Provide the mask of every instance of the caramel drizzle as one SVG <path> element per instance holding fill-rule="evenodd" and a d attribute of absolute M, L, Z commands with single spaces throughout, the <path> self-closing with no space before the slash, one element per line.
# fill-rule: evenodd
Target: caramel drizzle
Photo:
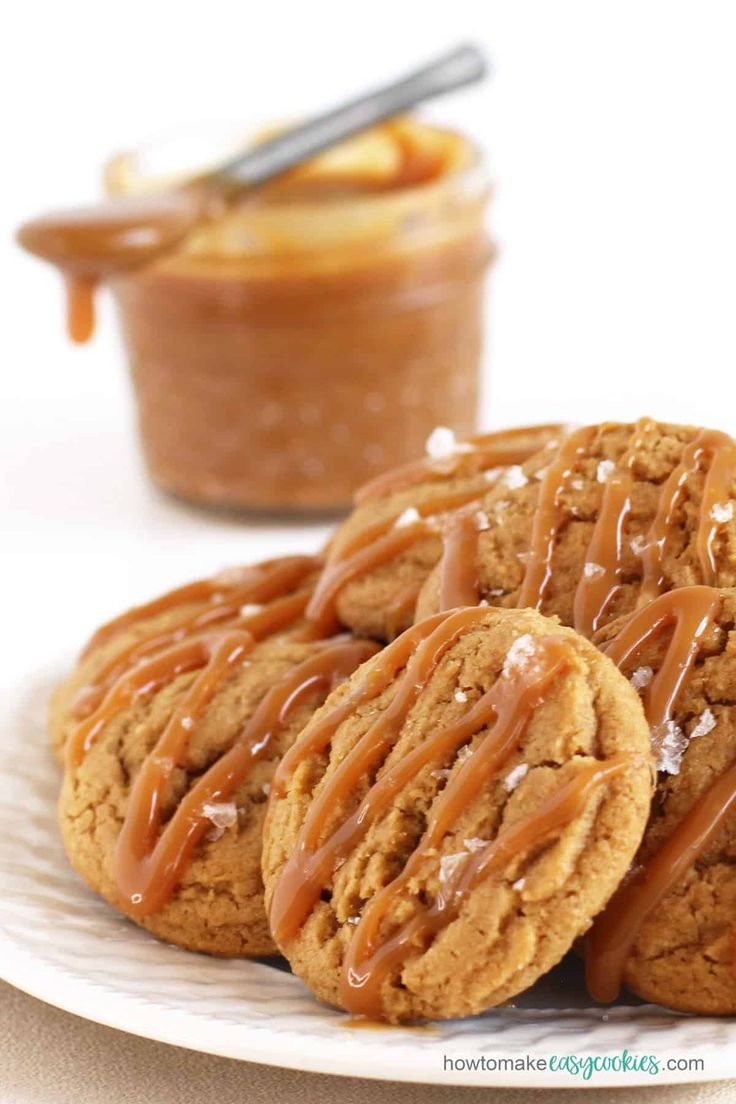
<path fill-rule="evenodd" d="M 381 1016 L 380 992 L 384 980 L 416 943 L 415 937 L 436 931 L 450 920 L 475 882 L 508 861 L 522 843 L 527 847 L 583 810 L 587 798 L 586 781 L 590 770 L 598 785 L 623 768 L 625 763 L 584 765 L 575 780 L 518 825 L 503 831 L 497 839 L 468 861 L 471 877 L 453 888 L 452 903 L 440 895 L 433 907 L 418 912 L 410 923 L 382 943 L 377 934 L 385 915 L 395 906 L 423 861 L 435 851 L 457 817 L 518 747 L 533 711 L 543 702 L 553 680 L 569 665 L 573 652 L 568 642 L 556 637 L 538 638 L 535 663 L 531 669 L 505 671 L 457 723 L 436 730 L 379 776 L 354 812 L 328 832 L 336 810 L 343 809 L 358 785 L 387 756 L 410 712 L 444 654 L 460 636 L 482 621 L 486 611 L 475 607 L 438 615 L 409 629 L 370 664 L 351 692 L 328 713 L 311 722 L 276 771 L 273 793 L 283 795 L 287 780 L 308 756 L 327 747 L 340 723 L 386 688 L 404 665 L 396 694 L 330 776 L 313 799 L 294 848 L 277 881 L 270 904 L 270 922 L 276 940 L 284 944 L 295 936 L 335 872 L 406 785 L 432 762 L 442 763 L 487 727 L 485 738 L 455 773 L 435 803 L 425 834 L 400 875 L 367 903 L 346 957 L 340 1000 L 350 1012 Z"/>
<path fill-rule="evenodd" d="M 560 500 L 567 487 L 578 458 L 588 447 L 595 433 L 595 427 L 591 426 L 577 429 L 564 441 L 541 481 L 533 520 L 527 564 L 517 603 L 519 608 L 541 608 L 552 574 L 552 562 L 557 536 L 564 517 L 564 510 Z"/>
<path fill-rule="evenodd" d="M 440 563 L 440 593 L 439 604 L 440 612 L 466 606 L 474 606 L 478 604 L 478 546 L 479 524 L 475 513 L 460 511 L 450 522 L 443 537 L 443 554 Z"/>
<path fill-rule="evenodd" d="M 169 901 L 197 845 L 212 826 L 202 809 L 209 803 L 227 801 L 247 776 L 255 762 L 273 754 L 273 741 L 299 703 L 319 689 L 323 701 L 338 679 L 347 678 L 359 664 L 374 654 L 379 646 L 368 642 L 341 642 L 328 647 L 292 669 L 265 696 L 230 748 L 194 783 L 162 830 L 163 807 L 177 769 L 183 761 L 192 732 L 217 690 L 254 644 L 249 634 L 237 630 L 216 636 L 208 648 L 209 660 L 169 720 L 156 745 L 144 761 L 131 790 L 125 819 L 117 844 L 115 863 L 117 885 L 133 915 L 142 916 L 158 911 Z"/>
<path fill-rule="evenodd" d="M 712 515 L 713 508 L 718 502 L 726 503 L 732 500 L 731 491 L 736 463 L 736 442 L 727 434 L 713 430 L 702 430 L 693 442 L 684 447 L 681 461 L 668 478 L 662 489 L 657 513 L 647 536 L 647 545 L 642 555 L 644 574 L 640 594 L 641 604 L 657 596 L 663 588 L 663 560 L 683 488 L 687 480 L 700 469 L 704 459 L 709 461 L 700 507 L 697 541 L 698 558 L 704 583 L 713 585 L 716 569 L 713 546 L 720 524 Z"/>
<path fill-rule="evenodd" d="M 381 474 L 359 488 L 354 497 L 355 506 L 423 483 L 446 480 L 524 462 L 542 448 L 554 437 L 564 432 L 564 426 L 555 423 L 514 429 L 474 436 L 462 443 L 459 450 L 447 459 L 436 460 L 426 457 L 397 467 Z"/>
<path fill-rule="evenodd" d="M 576 590 L 574 601 L 574 628 L 588 638 L 598 629 L 601 619 L 620 588 L 623 554 L 624 528 L 630 514 L 633 483 L 632 468 L 637 455 L 649 437 L 656 433 L 657 425 L 651 419 L 645 418 L 637 422 L 631 443 L 605 485 L 598 516 L 587 550 L 583 573 Z"/>
<path fill-rule="evenodd" d="M 81 659 L 122 630 L 142 621 L 153 618 L 174 608 L 188 604 L 210 602 L 214 605 L 231 597 L 236 589 L 240 587 L 247 591 L 246 601 L 256 602 L 266 600 L 278 590 L 286 591 L 297 585 L 319 566 L 319 558 L 306 556 L 288 556 L 233 571 L 234 582 L 223 581 L 224 575 L 187 584 L 164 594 L 147 603 L 133 608 L 101 626 L 94 634 L 82 652 Z"/>
<path fill-rule="evenodd" d="M 466 490 L 436 497 L 415 507 L 420 519 L 404 526 L 396 527 L 400 512 L 366 529 L 346 543 L 336 544 L 319 579 L 313 596 L 307 608 L 307 617 L 326 631 L 336 624 L 335 605 L 339 592 L 348 582 L 390 561 L 421 540 L 438 534 L 430 519 L 473 502 L 478 502 L 482 496 L 477 487 L 470 491 Z"/>
<path fill-rule="evenodd" d="M 303 614 L 312 592 L 307 589 L 274 601 L 267 608 L 249 616 L 238 616 L 243 605 L 253 601 L 256 590 L 262 601 L 266 597 L 263 586 L 237 590 L 228 601 L 212 605 L 182 620 L 165 632 L 154 634 L 136 642 L 110 659 L 82 690 L 74 705 L 74 719 L 83 720 L 98 708 L 106 692 L 128 671 L 140 661 L 185 639 L 225 622 L 233 622 L 232 626 L 244 629 L 257 641 L 287 627 Z"/>
<path fill-rule="evenodd" d="M 605 1002 L 614 1000 L 618 994 L 626 962 L 644 921 L 681 879 L 718 832 L 736 797 L 736 767 L 734 763 L 698 799 L 662 845 L 616 893 L 593 927 L 586 944 L 586 967 L 588 990 L 593 998 Z M 647 689 L 644 702 L 647 719 L 653 728 L 671 719 L 677 697 L 696 660 L 703 636 L 713 623 L 722 599 L 722 591 L 706 586 L 693 586 L 666 593 L 628 617 L 618 634 L 604 650 L 620 668 L 628 667 L 651 639 L 669 626 L 674 626 L 663 664 Z"/>
<path fill-rule="evenodd" d="M 501 831 L 495 840 L 468 858 L 455 874 L 448 877 L 446 886 L 432 905 L 418 905 L 414 916 L 384 941 L 378 929 L 387 910 L 384 902 L 374 907 L 380 896 L 376 896 L 365 910 L 348 950 L 340 991 L 341 1004 L 354 1015 L 361 1014 L 375 1018 L 382 1014 L 382 988 L 392 973 L 397 970 L 420 941 L 424 944 L 456 918 L 471 892 L 485 879 L 500 872 L 520 856 L 560 833 L 584 813 L 589 802 L 601 787 L 627 770 L 631 764 L 626 756 L 621 755 L 606 762 L 585 763 L 579 767 L 575 777 L 550 795 L 531 813 Z"/>
<path fill-rule="evenodd" d="M 683 448 L 682 459 L 663 486 L 655 518 L 646 534 L 642 553 L 643 573 L 639 602 L 643 604 L 660 594 L 664 585 L 663 562 L 683 488 L 688 480 L 708 461 L 696 540 L 701 571 L 705 584 L 713 584 L 716 574 L 714 542 L 721 523 L 713 515 L 715 505 L 731 502 L 731 486 L 736 465 L 736 442 L 725 433 L 705 429 L 689 444 Z M 631 443 L 606 483 L 598 518 L 586 554 L 586 561 L 574 598 L 574 628 L 588 637 L 600 626 L 601 620 L 621 586 L 624 528 L 631 509 L 632 469 L 637 453 L 646 439 L 657 432 L 656 422 L 644 418 L 637 423 Z M 564 442 L 541 484 L 533 522 L 528 563 L 517 604 L 521 607 L 541 608 L 553 574 L 552 565 L 556 542 L 565 513 L 561 498 L 567 489 L 578 457 L 590 444 L 597 427 L 585 427 L 575 432 Z"/>

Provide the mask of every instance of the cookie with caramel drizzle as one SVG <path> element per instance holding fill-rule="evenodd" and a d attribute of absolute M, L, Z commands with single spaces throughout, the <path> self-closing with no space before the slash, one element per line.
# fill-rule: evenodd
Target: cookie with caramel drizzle
<path fill-rule="evenodd" d="M 603 630 L 594 639 L 641 691 L 661 768 L 649 825 L 629 876 L 591 930 L 586 949 L 588 983 L 592 997 L 604 1001 L 615 1000 L 622 984 L 641 997 L 679 1011 L 721 1015 L 736 1015 L 736 731 L 736 591 L 694 586 L 672 591 Z"/>
<path fill-rule="evenodd" d="M 606 657 L 574 632 L 530 610 L 508 611 L 475 607 L 436 615 L 406 630 L 330 696 L 283 759 L 274 777 L 264 838 L 263 869 L 272 934 L 293 968 L 320 999 L 360 1016 L 397 1022 L 470 1015 L 511 998 L 556 963 L 613 893 L 639 844 L 649 810 L 652 776 L 648 729 L 637 694 Z"/>
<path fill-rule="evenodd" d="M 183 585 L 120 615 L 98 629 L 84 648 L 74 671 L 57 689 L 52 698 L 49 720 L 52 744 L 58 758 L 63 759 L 63 750 L 69 732 L 96 708 L 113 683 L 131 666 L 191 636 L 225 626 L 246 628 L 256 639 L 281 639 L 286 636 L 301 635 L 307 637 L 318 635 L 303 620 L 304 611 L 311 597 L 321 563 L 318 557 L 294 555 L 247 566 L 226 569 L 211 577 Z"/>
<path fill-rule="evenodd" d="M 565 428 L 559 425 L 541 425 L 500 431 L 456 442 L 449 430 L 437 429 L 428 442 L 429 455 L 381 475 L 356 492 L 354 511 L 331 540 L 325 567 L 307 614 L 319 625 L 343 624 L 356 633 L 389 641 L 414 621 L 414 610 L 420 589 L 442 554 L 443 537 L 449 517 L 461 507 L 472 517 L 488 491 L 505 469 L 528 458 L 550 441 L 562 437 Z"/>
<path fill-rule="evenodd" d="M 196 950 L 230 956 L 274 953 L 263 904 L 260 860 L 262 827 L 271 779 L 277 763 L 316 708 L 338 684 L 378 650 L 379 645 L 345 636 L 318 639 L 303 617 L 315 564 L 307 558 L 289 557 L 185 587 L 121 617 L 97 633 L 80 666 L 85 682 L 68 719 L 64 753 L 66 768 L 60 803 L 61 832 L 71 862 L 88 884 L 122 912 L 167 941 Z"/>
<path fill-rule="evenodd" d="M 442 560 L 424 587 L 417 604 L 418 618 L 451 606 L 458 598 L 508 607 L 531 608 L 555 615 L 587 637 L 615 618 L 675 587 L 694 584 L 736 586 L 736 441 L 721 431 L 665 424 L 644 417 L 634 424 L 605 423 L 574 430 L 554 452 L 540 453 L 519 467 L 514 486 L 502 480 L 488 492 L 480 506 L 484 520 L 473 540 L 466 521 L 465 539 L 445 539 Z"/>

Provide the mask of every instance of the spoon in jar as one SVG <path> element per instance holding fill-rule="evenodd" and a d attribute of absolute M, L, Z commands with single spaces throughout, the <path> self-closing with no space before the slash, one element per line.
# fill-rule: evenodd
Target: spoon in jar
<path fill-rule="evenodd" d="M 476 46 L 464 45 L 447 52 L 432 62 L 395 81 L 363 95 L 276 136 L 169 191 L 146 196 L 111 200 L 99 205 L 48 214 L 23 224 L 16 238 L 25 249 L 60 268 L 68 288 L 68 332 L 75 342 L 84 342 L 91 336 L 94 326 L 93 294 L 98 283 L 171 251 L 200 224 L 221 214 L 233 197 L 265 183 L 344 140 L 432 98 L 483 79 L 487 72 L 486 58 Z"/>

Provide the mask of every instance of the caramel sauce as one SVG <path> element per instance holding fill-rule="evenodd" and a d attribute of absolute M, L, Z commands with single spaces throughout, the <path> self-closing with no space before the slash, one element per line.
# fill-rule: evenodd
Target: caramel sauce
<path fill-rule="evenodd" d="M 235 631 L 220 635 L 205 667 L 173 714 L 152 752 L 147 756 L 133 784 L 116 851 L 116 881 L 133 914 L 140 917 L 157 911 L 168 901 L 197 845 L 212 825 L 202 810 L 207 803 L 227 801 L 246 777 L 254 762 L 273 754 L 272 742 L 298 703 L 319 688 L 323 701 L 338 679 L 348 677 L 359 664 L 376 652 L 378 645 L 362 641 L 333 644 L 294 668 L 269 691 L 230 748 L 192 785 L 162 830 L 163 807 L 175 771 L 182 763 L 192 731 L 216 691 L 237 662 L 246 654 L 251 640 L 247 634 Z"/>
<path fill-rule="evenodd" d="M 336 624 L 335 605 L 339 592 L 348 582 L 390 561 L 421 540 L 439 534 L 430 519 L 477 500 L 482 496 L 477 488 L 434 496 L 431 500 L 416 505 L 419 520 L 400 526 L 396 525 L 401 515 L 396 514 L 365 529 L 356 536 L 335 544 L 331 550 L 325 567 L 318 581 L 314 595 L 307 609 L 307 617 L 318 624 L 327 626 Z"/>
<path fill-rule="evenodd" d="M 673 471 L 662 489 L 657 514 L 647 536 L 647 546 L 643 553 L 644 575 L 640 597 L 641 603 L 651 600 L 661 592 L 663 584 L 662 569 L 664 555 L 674 522 L 674 515 L 686 480 L 703 467 L 703 461 L 708 462 L 700 508 L 697 541 L 698 556 L 704 584 L 714 583 L 716 567 L 712 548 L 720 524 L 712 515 L 713 506 L 719 502 L 730 501 L 736 461 L 736 442 L 728 435 L 719 431 L 702 430 L 694 441 L 684 447 L 681 461 Z"/>
<path fill-rule="evenodd" d="M 479 523 L 474 513 L 461 511 L 450 521 L 443 539 L 443 554 L 440 564 L 440 593 L 439 604 L 440 612 L 465 606 L 476 606 L 478 602 L 478 571 L 477 560 Z"/>
<path fill-rule="evenodd" d="M 435 932 L 456 915 L 469 890 L 543 837 L 561 829 L 583 810 L 592 790 L 627 767 L 627 758 L 582 766 L 576 778 L 529 815 L 476 854 L 470 855 L 460 874 L 430 907 L 415 902 L 416 915 L 388 938 L 378 935 L 387 917 L 428 855 L 434 854 L 460 813 L 517 748 L 533 712 L 544 701 L 551 685 L 572 659 L 572 645 L 558 637 L 538 638 L 536 662 L 531 668 L 503 672 L 492 687 L 454 724 L 438 729 L 379 775 L 355 811 L 334 823 L 362 779 L 376 768 L 392 747 L 411 710 L 443 656 L 458 638 L 482 621 L 486 610 L 474 607 L 437 615 L 411 628 L 368 665 L 352 691 L 328 713 L 311 722 L 282 761 L 274 780 L 274 794 L 283 795 L 288 778 L 308 755 L 326 748 L 340 723 L 383 691 L 403 667 L 394 698 L 376 717 L 357 743 L 328 776 L 312 801 L 295 846 L 276 883 L 270 905 L 270 920 L 275 939 L 284 944 L 295 936 L 338 867 L 358 845 L 377 818 L 388 810 L 397 796 L 427 765 L 444 763 L 486 728 L 482 741 L 455 772 L 436 801 L 423 838 L 406 863 L 403 872 L 366 904 L 345 958 L 340 1001 L 351 1013 L 375 1019 L 382 1017 L 381 990 L 383 981 L 420 939 Z"/>
<path fill-rule="evenodd" d="M 94 327 L 94 291 L 97 284 L 130 269 L 142 266 L 171 251 L 204 219 L 212 198 L 199 188 L 188 188 L 156 195 L 112 200 L 92 207 L 52 213 L 25 223 L 18 232 L 18 241 L 26 250 L 58 267 L 64 277 L 67 289 L 69 335 L 75 342 L 84 342 L 91 337 Z"/>
<path fill-rule="evenodd" d="M 566 490 L 575 464 L 579 456 L 589 445 L 595 432 L 595 427 L 582 427 L 574 432 L 563 442 L 540 483 L 530 539 L 529 556 L 517 604 L 521 608 L 540 608 L 552 575 L 552 562 L 557 535 L 564 516 L 560 496 Z"/>
<path fill-rule="evenodd" d="M 657 851 L 624 882 L 595 923 L 586 940 L 586 969 L 588 989 L 594 999 L 609 1003 L 618 995 L 625 966 L 642 924 L 691 867 L 718 832 L 736 800 L 736 764 L 733 764 L 701 795 Z M 629 616 L 617 635 L 604 650 L 619 667 L 628 667 L 651 639 L 671 626 L 673 630 L 663 663 L 647 690 L 644 702 L 647 719 L 654 728 L 671 718 L 678 693 L 694 665 L 703 635 L 714 622 L 722 599 L 722 591 L 706 586 L 693 586 L 670 591 Z"/>
<path fill-rule="evenodd" d="M 383 473 L 361 487 L 354 495 L 354 503 L 358 505 L 371 500 L 384 497 L 420 484 L 456 478 L 524 462 L 556 437 L 565 433 L 562 424 L 544 424 L 536 426 L 522 427 L 469 437 L 457 452 L 447 459 L 435 460 L 428 457 L 413 461 Z"/>
<path fill-rule="evenodd" d="M 323 701 L 332 688 L 380 648 L 372 642 L 336 640 L 277 680 L 229 750 L 194 783 L 162 830 L 162 810 L 174 773 L 181 764 L 193 731 L 220 686 L 247 656 L 256 642 L 288 626 L 303 614 L 311 591 L 308 587 L 289 594 L 314 568 L 316 562 L 308 557 L 287 557 L 185 586 L 134 609 L 100 629 L 89 646 L 93 648 L 130 625 L 195 601 L 206 602 L 205 608 L 181 619 L 167 632 L 149 634 L 109 661 L 82 693 L 77 712 L 82 719 L 67 740 L 67 767 L 74 772 L 105 726 L 122 710 L 160 690 L 183 673 L 199 671 L 150 754 L 146 758 L 133 786 L 117 849 L 116 878 L 129 910 L 137 916 L 155 912 L 165 904 L 178 883 L 193 851 L 211 825 L 201 810 L 207 802 L 224 800 L 233 794 L 256 760 L 272 755 L 273 739 L 302 698 L 319 690 Z M 258 611 L 243 613 L 243 606 L 256 601 L 270 603 Z M 305 636 L 315 640 L 313 628 Z"/>
<path fill-rule="evenodd" d="M 248 589 L 247 602 L 263 602 L 294 587 L 319 566 L 319 558 L 299 555 L 284 557 L 241 568 L 229 569 L 212 578 L 193 582 L 170 591 L 145 604 L 134 607 L 98 628 L 81 653 L 81 659 L 122 630 L 147 619 L 154 618 L 172 609 L 192 603 L 211 602 L 214 606 L 229 599 L 237 588 Z"/>
<path fill-rule="evenodd" d="M 656 423 L 646 417 L 637 423 L 630 445 L 605 484 L 598 516 L 587 550 L 583 574 L 576 591 L 574 602 L 574 628 L 584 636 L 589 637 L 598 629 L 602 617 L 619 589 L 622 569 L 624 528 L 631 509 L 631 496 L 633 484 L 632 467 L 638 452 L 649 438 L 656 434 Z"/>
<path fill-rule="evenodd" d="M 107 690 L 134 665 L 150 655 L 178 643 L 187 638 L 223 622 L 234 622 L 233 627 L 244 628 L 256 641 L 285 628 L 303 614 L 312 592 L 307 589 L 274 601 L 260 612 L 239 617 L 243 605 L 252 601 L 254 587 L 238 590 L 228 601 L 208 606 L 202 611 L 183 619 L 168 631 L 151 635 L 131 645 L 108 662 L 82 690 L 74 706 L 74 717 L 80 720 L 92 713 L 99 705 Z"/>
<path fill-rule="evenodd" d="M 380 1016 L 382 1012 L 382 986 L 417 946 L 435 935 L 456 918 L 469 894 L 486 878 L 499 873 L 514 860 L 560 832 L 582 815 L 597 790 L 630 767 L 632 761 L 624 755 L 607 761 L 582 764 L 576 776 L 542 801 L 537 809 L 501 831 L 495 840 L 474 854 L 451 875 L 441 893 L 431 905 L 419 904 L 413 917 L 402 925 L 387 939 L 379 934 L 378 928 L 385 912 L 385 904 L 372 910 L 380 895 L 373 898 L 363 915 L 348 950 L 340 993 L 341 1003 L 353 1014 Z"/>

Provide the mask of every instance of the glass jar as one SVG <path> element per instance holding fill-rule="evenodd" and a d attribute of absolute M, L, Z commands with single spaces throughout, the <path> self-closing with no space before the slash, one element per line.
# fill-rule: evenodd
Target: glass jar
<path fill-rule="evenodd" d="M 483 226 L 489 184 L 479 153 L 457 134 L 406 121 L 393 123 L 348 144 L 238 202 L 223 217 L 192 234 L 174 253 L 112 281 L 137 399 L 142 445 L 151 478 L 165 491 L 199 504 L 276 513 L 321 514 L 347 509 L 354 489 L 382 470 L 421 455 L 427 435 L 440 423 L 464 438 L 476 428 L 483 315 L 483 279 L 494 251 Z M 122 156 L 108 167 L 108 190 L 115 195 L 147 188 L 132 159 Z"/>

